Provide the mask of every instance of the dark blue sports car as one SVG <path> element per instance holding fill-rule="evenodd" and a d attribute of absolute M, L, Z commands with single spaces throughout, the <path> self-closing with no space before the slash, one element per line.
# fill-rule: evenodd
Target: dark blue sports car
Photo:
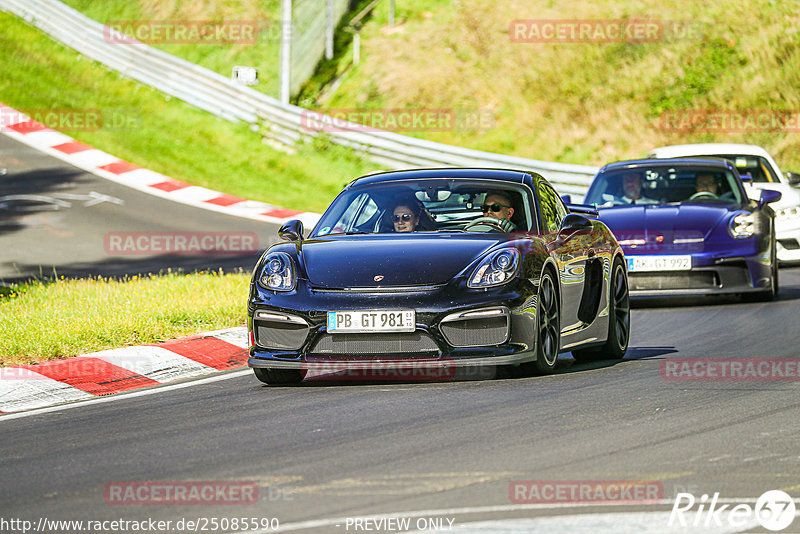
<path fill-rule="evenodd" d="M 299 220 L 286 223 L 278 232 L 285 241 L 268 248 L 254 269 L 248 303 L 248 323 L 251 343 L 249 363 L 259 380 L 268 383 L 300 382 L 309 370 L 397 368 L 432 369 L 503 365 L 520 374 L 553 372 L 559 352 L 571 351 L 577 359 L 622 358 L 629 340 L 629 300 L 625 258 L 611 231 L 585 208 L 583 214 L 570 212 L 551 185 L 537 173 L 507 170 L 476 169 L 432 169 L 389 172 L 364 176 L 350 183 L 333 201 L 307 239 Z"/>
<path fill-rule="evenodd" d="M 626 255 L 631 295 L 636 296 L 737 293 L 754 300 L 773 300 L 779 289 L 774 217 L 774 211 L 767 205 L 780 199 L 780 192 L 763 190 L 758 201 L 748 199 L 741 177 L 731 162 L 722 159 L 655 159 L 624 161 L 606 165 L 597 174 L 584 201 L 597 207 L 600 219 L 614 232 Z"/>

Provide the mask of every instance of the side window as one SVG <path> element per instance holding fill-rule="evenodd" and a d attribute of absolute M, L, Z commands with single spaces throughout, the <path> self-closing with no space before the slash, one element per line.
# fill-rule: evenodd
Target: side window
<path fill-rule="evenodd" d="M 555 190 L 544 181 L 539 181 L 537 187 L 537 191 L 541 208 L 542 227 L 544 232 L 555 233 L 559 231 L 562 222 L 567 213 L 566 208 Z"/>
<path fill-rule="evenodd" d="M 378 207 L 372 198 L 369 198 L 366 203 L 363 207 L 355 223 L 355 227 L 360 227 L 372 219 L 377 212 L 378 211 Z"/>
<path fill-rule="evenodd" d="M 362 211 L 362 207 L 371 200 L 365 192 L 356 196 L 348 206 L 336 222 L 331 231 L 331 232 L 336 233 L 352 231 L 355 219 Z"/>

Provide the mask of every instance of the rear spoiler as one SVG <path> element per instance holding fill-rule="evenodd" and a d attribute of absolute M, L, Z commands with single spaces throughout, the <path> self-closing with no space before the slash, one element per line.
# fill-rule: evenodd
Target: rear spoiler
<path fill-rule="evenodd" d="M 576 213 L 590 216 L 595 218 L 599 218 L 599 214 L 595 205 L 579 204 L 575 204 L 571 203 L 571 195 L 564 195 L 561 197 L 567 206 L 568 210 L 572 213 Z"/>

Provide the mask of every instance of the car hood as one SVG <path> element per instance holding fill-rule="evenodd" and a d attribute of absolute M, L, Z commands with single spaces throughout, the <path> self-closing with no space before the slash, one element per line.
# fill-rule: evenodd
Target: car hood
<path fill-rule="evenodd" d="M 412 234 L 407 237 L 396 234 L 371 235 L 329 236 L 325 238 L 304 241 L 298 246 L 309 282 L 312 286 L 328 288 L 440 285 L 446 283 L 497 244 L 507 240 L 504 236 L 495 236 L 479 234 Z"/>
<path fill-rule="evenodd" d="M 682 204 L 680 205 L 660 205 L 628 206 L 600 209 L 599 217 L 611 230 L 623 246 L 627 240 L 643 239 L 648 243 L 668 245 L 675 240 L 682 240 L 707 239 L 716 227 L 725 220 L 738 206 L 703 205 L 699 204 Z"/>

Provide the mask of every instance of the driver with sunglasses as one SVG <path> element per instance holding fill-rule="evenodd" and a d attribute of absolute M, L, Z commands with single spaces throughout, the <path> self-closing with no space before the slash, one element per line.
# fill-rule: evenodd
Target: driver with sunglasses
<path fill-rule="evenodd" d="M 514 209 L 510 198 L 505 192 L 499 191 L 487 192 L 487 194 L 481 209 L 485 217 L 491 217 L 499 220 L 498 224 L 505 232 L 510 232 L 516 229 L 516 225 L 510 220 L 514 213 Z"/>

